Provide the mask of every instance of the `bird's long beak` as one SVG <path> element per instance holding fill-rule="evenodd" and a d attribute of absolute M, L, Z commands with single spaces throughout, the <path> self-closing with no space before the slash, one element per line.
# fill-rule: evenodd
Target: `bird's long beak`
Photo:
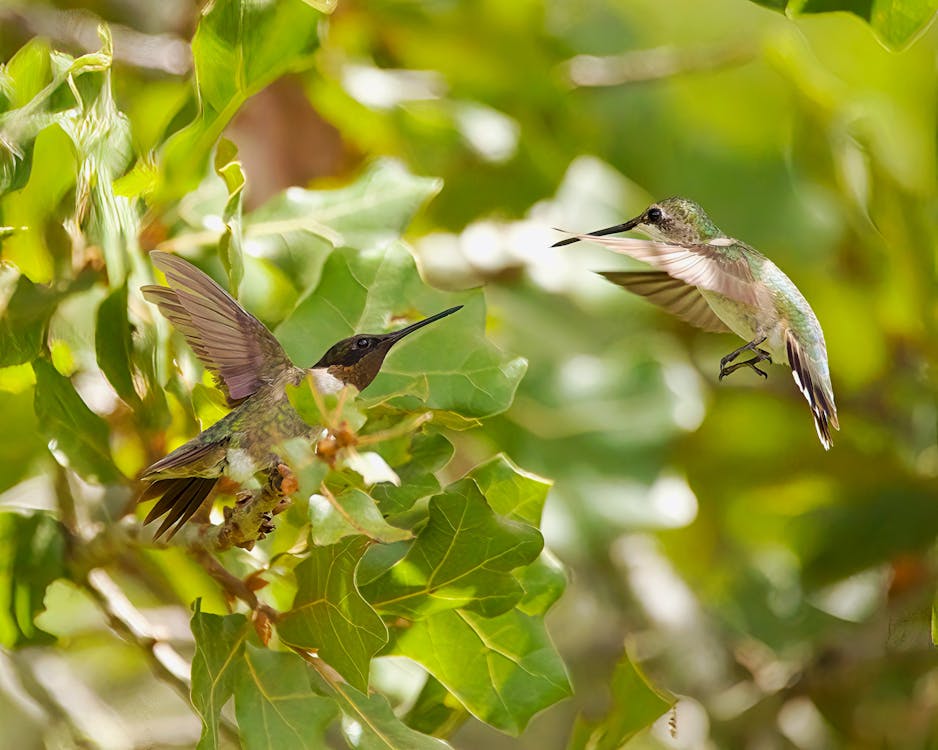
<path fill-rule="evenodd" d="M 641 223 L 643 214 L 624 223 L 603 229 L 594 231 L 587 233 L 591 236 L 602 236 L 631 230 Z M 551 247 L 558 247 L 578 242 L 582 238 L 574 236 L 554 243 Z"/>
<path fill-rule="evenodd" d="M 388 334 L 386 340 L 393 344 L 410 334 L 429 324 L 454 313 L 461 309 L 464 306 L 460 305 L 448 309 L 398 330 Z"/>

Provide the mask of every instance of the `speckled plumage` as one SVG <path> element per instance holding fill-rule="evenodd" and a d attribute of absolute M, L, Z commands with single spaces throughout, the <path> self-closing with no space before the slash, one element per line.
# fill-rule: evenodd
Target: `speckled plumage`
<path fill-rule="evenodd" d="M 181 258 L 157 251 L 150 255 L 155 265 L 165 273 L 169 287 L 145 286 L 142 291 L 179 330 L 225 394 L 232 412 L 144 470 L 140 478 L 149 483 L 139 501 L 160 498 L 145 518 L 145 524 L 165 515 L 155 537 L 175 534 L 201 506 L 223 474 L 242 484 L 259 471 L 270 471 L 278 465 L 275 446 L 290 438 L 313 438 L 320 428 L 308 425 L 293 408 L 286 395 L 287 385 L 299 385 L 309 374 L 316 389 L 325 394 L 339 392 L 347 383 L 362 391 L 374 379 L 392 345 L 410 333 L 461 308 L 454 307 L 399 330 L 382 334 L 359 334 L 336 343 L 311 369 L 294 366 L 272 333 L 204 273 Z"/>
<path fill-rule="evenodd" d="M 791 280 L 770 260 L 750 246 L 721 232 L 698 204 L 679 196 L 655 203 L 633 220 L 588 234 L 578 234 L 555 244 L 560 245 L 587 239 L 651 264 L 656 271 L 602 273 L 607 279 L 645 297 L 692 324 L 710 331 L 732 331 L 749 343 L 757 358 L 722 370 L 721 377 L 744 364 L 765 375 L 756 365 L 771 355 L 771 361 L 790 365 L 795 381 L 811 407 L 818 435 L 825 450 L 832 446 L 830 427 L 839 428 L 823 332 L 811 306 Z M 653 239 L 647 240 L 605 235 L 637 229 Z"/>

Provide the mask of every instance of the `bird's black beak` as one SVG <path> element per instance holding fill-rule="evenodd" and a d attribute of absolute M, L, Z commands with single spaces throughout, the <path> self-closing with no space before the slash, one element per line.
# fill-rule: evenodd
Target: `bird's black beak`
<path fill-rule="evenodd" d="M 385 341 L 391 344 L 395 343 L 410 334 L 440 319 L 450 315 L 460 310 L 464 306 L 460 305 L 448 309 L 398 330 L 390 333 L 386 335 Z"/>
<path fill-rule="evenodd" d="M 603 229 L 594 231 L 587 233 L 591 236 L 602 236 L 631 230 L 641 223 L 644 214 L 643 214 L 624 223 Z M 564 246 L 570 244 L 580 241 L 580 237 L 571 237 L 554 243 L 552 247 Z"/>

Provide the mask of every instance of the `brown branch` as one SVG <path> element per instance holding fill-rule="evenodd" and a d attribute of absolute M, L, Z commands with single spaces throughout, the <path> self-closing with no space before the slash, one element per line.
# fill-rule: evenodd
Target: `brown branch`
<path fill-rule="evenodd" d="M 206 548 L 193 546 L 189 549 L 190 554 L 222 588 L 230 599 L 240 599 L 253 610 L 261 606 L 254 592 L 245 581 L 228 571 Z"/>
<path fill-rule="evenodd" d="M 223 524 L 200 528 L 195 535 L 190 534 L 186 537 L 189 548 L 210 551 L 223 551 L 235 546 L 250 550 L 256 542 L 274 530 L 273 517 L 286 509 L 291 502 L 285 489 L 294 489 L 282 487 L 286 483 L 295 484 L 295 479 L 290 471 L 283 463 L 270 472 L 268 481 L 261 489 L 240 493 L 234 506 L 225 506 Z"/>

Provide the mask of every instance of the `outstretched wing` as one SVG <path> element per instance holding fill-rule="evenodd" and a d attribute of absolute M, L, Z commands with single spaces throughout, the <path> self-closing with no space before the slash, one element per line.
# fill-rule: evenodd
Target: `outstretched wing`
<path fill-rule="evenodd" d="M 246 310 L 207 275 L 183 259 L 163 252 L 153 252 L 150 256 L 155 266 L 165 273 L 169 287 L 149 285 L 142 288 L 144 297 L 156 305 L 183 335 L 204 366 L 214 374 L 219 387 L 225 391 L 229 405 L 234 405 L 256 392 L 265 383 L 275 379 L 277 375 L 292 364 L 280 344 L 263 324 Z"/>
<path fill-rule="evenodd" d="M 786 346 L 788 359 L 794 380 L 811 407 L 818 437 L 826 451 L 833 446 L 830 429 L 831 426 L 839 430 L 839 423 L 829 378 L 817 368 L 811 359 L 806 356 L 799 341 L 790 329 L 786 334 Z"/>
<path fill-rule="evenodd" d="M 732 332 L 714 312 L 697 287 L 689 285 L 663 271 L 622 272 L 599 272 L 603 277 L 612 282 L 644 297 L 690 324 L 710 332 Z"/>
<path fill-rule="evenodd" d="M 690 285 L 721 294 L 742 303 L 757 306 L 758 302 L 753 276 L 742 246 L 732 240 L 727 239 L 721 244 L 676 245 L 663 242 L 626 237 L 601 237 L 585 234 L 574 234 L 575 238 L 600 244 L 614 251 L 647 263 L 659 270 Z"/>

